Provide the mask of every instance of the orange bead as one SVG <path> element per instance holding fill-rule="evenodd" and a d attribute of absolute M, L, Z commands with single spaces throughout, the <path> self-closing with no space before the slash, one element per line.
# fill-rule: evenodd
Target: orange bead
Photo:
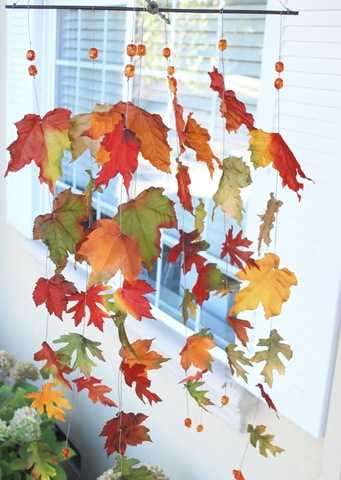
<path fill-rule="evenodd" d="M 89 49 L 88 55 L 90 59 L 95 60 L 98 58 L 99 53 L 98 49 L 93 47 Z"/>
<path fill-rule="evenodd" d="M 227 49 L 228 43 L 227 45 L 227 40 L 225 38 L 221 38 L 218 43 L 218 47 L 220 51 L 223 51 Z"/>
<path fill-rule="evenodd" d="M 221 398 L 221 405 L 224 406 L 228 405 L 228 404 L 230 400 L 228 396 L 227 395 L 223 395 Z"/>
<path fill-rule="evenodd" d="M 163 51 L 162 53 L 165 58 L 169 58 L 171 55 L 171 51 L 169 47 L 165 47 L 164 49 L 163 47 Z"/>
<path fill-rule="evenodd" d="M 192 424 L 192 420 L 189 418 L 185 418 L 184 423 L 184 424 L 187 428 L 191 428 Z"/>
<path fill-rule="evenodd" d="M 275 88 L 279 90 L 280 89 L 283 87 L 284 83 L 282 78 L 277 78 L 274 83 Z"/>
<path fill-rule="evenodd" d="M 137 55 L 140 56 L 145 56 L 146 54 L 146 46 L 143 44 L 138 44 L 137 47 Z"/>
<path fill-rule="evenodd" d="M 126 52 L 127 50 L 127 55 L 131 57 L 134 57 L 137 53 L 137 45 L 135 44 L 128 44 L 127 47 Z"/>
<path fill-rule="evenodd" d="M 124 75 L 128 78 L 130 78 L 134 77 L 135 73 L 135 66 L 132 64 L 127 64 L 125 67 L 124 71 Z"/>
<path fill-rule="evenodd" d="M 203 432 L 204 428 L 205 427 L 201 424 L 200 424 L 196 427 L 196 431 L 199 433 Z"/>
<path fill-rule="evenodd" d="M 28 68 L 28 72 L 30 76 L 34 77 L 38 74 L 38 70 L 36 66 L 32 64 Z"/>
<path fill-rule="evenodd" d="M 278 61 L 277 63 L 276 61 L 275 68 L 276 72 L 281 73 L 284 71 L 284 63 L 282 61 Z"/>
<path fill-rule="evenodd" d="M 168 66 L 167 71 L 168 75 L 173 76 L 175 72 L 175 67 L 173 66 Z"/>
<path fill-rule="evenodd" d="M 30 49 L 28 51 L 27 49 L 26 55 L 26 59 L 29 61 L 34 61 L 36 57 L 36 54 L 34 50 Z"/>
<path fill-rule="evenodd" d="M 70 449 L 66 447 L 67 448 L 63 448 L 62 453 L 64 458 L 68 458 L 70 455 Z"/>

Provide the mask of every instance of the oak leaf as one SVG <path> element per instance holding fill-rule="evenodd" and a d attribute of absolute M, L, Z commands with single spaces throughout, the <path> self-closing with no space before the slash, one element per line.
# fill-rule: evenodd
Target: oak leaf
<path fill-rule="evenodd" d="M 228 361 L 232 374 L 235 374 L 243 379 L 248 384 L 248 374 L 244 367 L 245 366 L 252 366 L 251 361 L 247 358 L 242 350 L 238 350 L 237 345 L 233 344 L 229 344 L 225 350 L 227 354 Z"/>
<path fill-rule="evenodd" d="M 252 251 L 247 250 L 253 243 L 243 236 L 242 237 L 243 233 L 241 229 L 236 236 L 233 236 L 233 227 L 230 227 L 226 236 L 224 243 L 222 247 L 220 258 L 223 258 L 227 255 L 229 255 L 231 264 L 243 269 L 244 264 L 248 266 L 252 266 L 255 265 L 255 261 L 252 257 L 253 253 Z"/>
<path fill-rule="evenodd" d="M 259 129 L 252 129 L 250 132 L 250 140 L 251 160 L 256 168 L 259 167 L 264 167 L 272 163 L 273 167 L 278 171 L 282 179 L 282 183 L 283 187 L 288 186 L 291 190 L 295 191 L 299 199 L 301 198 L 299 191 L 303 189 L 304 187 L 303 183 L 300 183 L 297 177 L 301 177 L 302 179 L 311 180 L 306 176 L 294 155 L 282 137 L 279 133 L 269 133 Z"/>
<path fill-rule="evenodd" d="M 238 224 L 241 224 L 244 209 L 243 206 L 240 189 L 249 186 L 252 182 L 249 168 L 245 163 L 242 158 L 234 157 L 228 157 L 223 160 L 223 172 L 219 184 L 217 192 L 214 194 L 213 199 L 215 203 L 215 208 L 219 206 L 228 216 L 236 220 Z"/>
<path fill-rule="evenodd" d="M 199 199 L 199 202 L 195 209 L 194 213 L 195 217 L 195 229 L 198 233 L 199 237 L 203 232 L 205 227 L 205 221 L 207 214 L 204 201 L 201 199 Z"/>
<path fill-rule="evenodd" d="M 151 304 L 145 296 L 146 295 L 154 292 L 154 289 L 146 282 L 142 280 L 137 280 L 131 284 L 125 280 L 122 287 L 117 289 L 114 293 L 113 296 L 120 309 L 131 315 L 138 320 L 142 320 L 143 317 L 150 318 L 154 318 L 151 312 Z"/>
<path fill-rule="evenodd" d="M 177 159 L 177 172 L 176 177 L 178 188 L 177 192 L 180 202 L 185 210 L 189 212 L 193 213 L 192 197 L 189 188 L 191 181 L 190 176 L 188 171 L 188 167 L 184 165 Z"/>
<path fill-rule="evenodd" d="M 179 230 L 180 236 L 179 240 L 177 244 L 170 248 L 167 258 L 169 262 L 175 263 L 180 255 L 183 254 L 183 263 L 182 267 L 184 274 L 188 273 L 191 269 L 194 264 L 198 273 L 204 266 L 206 259 L 200 255 L 198 252 L 205 251 L 209 248 L 209 244 L 205 240 L 201 240 L 198 238 L 198 234 L 195 230 L 191 232 L 185 232 L 181 229 Z"/>
<path fill-rule="evenodd" d="M 141 153 L 145 160 L 149 161 L 152 165 L 163 172 L 170 173 L 170 153 L 171 149 L 167 141 L 167 137 L 169 129 L 164 124 L 160 115 L 156 114 L 152 114 L 130 102 L 127 103 L 121 102 L 113 106 L 115 111 L 120 113 L 125 116 L 125 123 L 127 128 L 135 133 L 141 144 Z"/>
<path fill-rule="evenodd" d="M 209 392 L 206 390 L 200 390 L 200 388 L 206 383 L 202 381 L 193 381 L 189 380 L 185 385 L 185 387 L 190 396 L 195 400 L 199 407 L 207 411 L 207 406 L 213 405 L 213 402 L 205 395 Z"/>
<path fill-rule="evenodd" d="M 63 314 L 67 310 L 68 296 L 77 292 L 76 288 L 73 283 L 68 281 L 61 274 L 57 274 L 48 279 L 42 277 L 38 279 L 32 295 L 35 305 L 38 306 L 44 303 L 50 315 L 54 314 L 61 319 Z"/>
<path fill-rule="evenodd" d="M 270 193 L 270 199 L 268 200 L 266 210 L 264 214 L 260 215 L 261 223 L 259 228 L 258 243 L 258 251 L 260 254 L 261 247 L 263 242 L 268 246 L 270 245 L 271 241 L 270 233 L 274 225 L 276 214 L 278 214 L 279 208 L 283 205 L 282 201 L 276 199 L 273 193 Z"/>
<path fill-rule="evenodd" d="M 215 347 L 215 344 L 212 333 L 207 329 L 203 329 L 187 338 L 186 343 L 180 353 L 181 361 L 181 365 L 184 370 L 188 370 L 192 365 L 201 370 L 211 370 L 211 366 L 213 359 L 212 354 L 208 351 Z"/>
<path fill-rule="evenodd" d="M 120 223 L 122 233 L 133 238 L 137 242 L 142 258 L 143 264 L 149 269 L 153 268 L 154 262 L 159 256 L 161 248 L 160 244 L 161 236 L 160 228 L 177 228 L 177 220 L 174 207 L 174 202 L 163 194 L 164 189 L 160 188 L 150 187 L 142 192 L 134 199 L 124 204 L 120 205 L 115 220 Z M 125 275 L 126 280 L 130 281 L 133 280 Z"/>
<path fill-rule="evenodd" d="M 108 160 L 103 165 L 94 183 L 95 189 L 99 186 L 103 186 L 107 187 L 110 180 L 120 173 L 123 178 L 123 182 L 128 192 L 131 180 L 138 166 L 138 155 L 140 147 L 140 143 L 133 132 L 125 128 L 123 120 L 121 120 L 115 127 L 113 131 L 105 135 L 98 154 L 101 158 L 102 152 L 101 154 L 102 148 L 108 155 Z"/>
<path fill-rule="evenodd" d="M 90 400 L 94 403 L 98 402 L 105 406 L 117 407 L 114 401 L 105 395 L 113 390 L 107 386 L 102 384 L 102 380 L 98 379 L 94 377 L 90 376 L 91 377 L 80 377 L 72 381 L 75 383 L 78 392 L 79 392 L 85 389 L 88 390 L 88 396 Z"/>
<path fill-rule="evenodd" d="M 256 449 L 258 444 L 260 454 L 265 457 L 268 457 L 269 452 L 274 456 L 281 453 L 285 451 L 285 450 L 277 446 L 272 443 L 274 435 L 268 434 L 265 433 L 266 429 L 265 425 L 260 425 L 254 426 L 249 423 L 247 430 L 250 435 L 250 441 L 251 445 Z"/>
<path fill-rule="evenodd" d="M 118 452 L 123 456 L 128 445 L 135 446 L 147 441 L 151 441 L 149 434 L 148 435 L 149 429 L 142 424 L 148 417 L 143 414 L 126 413 L 121 411 L 112 419 L 105 424 L 100 434 L 100 436 L 106 437 L 105 448 L 108 455 Z"/>
<path fill-rule="evenodd" d="M 53 418 L 60 421 L 64 421 L 65 417 L 64 410 L 71 409 L 71 405 L 69 402 L 64 396 L 63 392 L 54 388 L 54 384 L 50 383 L 45 383 L 42 387 L 41 391 L 35 392 L 30 392 L 26 394 L 26 398 L 33 400 L 31 406 L 34 407 L 41 416 L 45 412 L 49 418 Z"/>
<path fill-rule="evenodd" d="M 26 115 L 23 119 L 16 123 L 18 138 L 8 148 L 11 158 L 5 176 L 10 172 L 15 172 L 34 161 L 39 169 L 39 176 L 40 182 L 45 183 L 49 186 L 50 190 L 53 191 L 57 180 L 62 176 L 62 161 L 65 150 L 69 150 L 71 145 L 68 134 L 71 113 L 68 109 L 58 108 L 49 112 L 42 118 L 38 115 L 32 114 Z"/>
<path fill-rule="evenodd" d="M 54 200 L 52 213 L 38 216 L 34 221 L 33 238 L 36 240 L 41 239 L 48 248 L 50 257 L 56 266 L 56 273 L 60 273 L 66 265 L 68 254 L 74 254 L 76 251 L 76 247 L 83 237 L 85 231 L 83 223 L 88 217 L 87 198 L 83 195 L 78 195 L 73 193 L 69 189 L 61 192 Z"/>
<path fill-rule="evenodd" d="M 253 328 L 249 321 L 230 316 L 228 316 L 227 319 L 229 325 L 231 326 L 235 333 L 237 337 L 245 347 L 248 342 L 249 340 L 247 329 L 253 329 Z"/>
<path fill-rule="evenodd" d="M 78 259 L 85 259 L 91 266 L 91 273 L 89 279 L 89 287 L 94 284 L 109 281 L 120 269 L 126 281 L 132 281 L 136 280 L 141 270 L 141 256 L 138 244 L 135 238 L 128 236 L 120 230 L 119 223 L 114 219 L 103 219 L 98 221 L 82 243 L 80 245 L 77 252 Z M 99 244 L 101 248 L 98 248 Z"/>
<path fill-rule="evenodd" d="M 161 368 L 161 364 L 169 360 L 161 355 L 161 354 L 155 351 L 151 351 L 150 348 L 153 341 L 152 339 L 139 339 L 132 343 L 130 347 L 128 346 L 122 347 L 120 351 L 120 355 L 124 362 L 130 367 L 132 367 L 137 364 L 144 365 L 145 369 L 148 370 L 158 369 Z"/>
<path fill-rule="evenodd" d="M 120 367 L 123 373 L 126 384 L 131 387 L 135 382 L 135 391 L 138 397 L 145 403 L 144 396 L 149 402 L 151 406 L 154 401 L 156 403 L 162 401 L 160 397 L 156 394 L 150 391 L 149 388 L 151 386 L 151 382 L 148 377 L 145 365 L 141 364 L 136 364 L 131 367 L 126 363 L 122 362 Z"/>
<path fill-rule="evenodd" d="M 73 313 L 73 319 L 76 327 L 78 326 L 85 317 L 87 309 L 89 312 L 88 326 L 92 324 L 102 331 L 103 329 L 104 320 L 111 317 L 106 312 L 104 308 L 105 302 L 105 298 L 102 294 L 109 288 L 101 284 L 92 286 L 84 292 L 76 292 L 68 296 L 68 301 L 77 303 L 66 311 L 69 313 Z"/>
<path fill-rule="evenodd" d="M 62 356 L 55 352 L 45 340 L 42 344 L 42 348 L 34 354 L 34 361 L 46 361 L 45 365 L 40 370 L 43 378 L 49 378 L 50 375 L 52 375 L 56 381 L 67 387 L 71 389 L 71 385 L 69 381 L 65 378 L 65 375 L 70 373 L 74 370 L 63 362 Z"/>
<path fill-rule="evenodd" d="M 251 359 L 252 362 L 257 363 L 265 362 L 264 368 L 262 369 L 261 373 L 264 377 L 266 383 L 272 388 L 273 382 L 273 374 L 275 370 L 281 375 L 285 375 L 285 367 L 279 355 L 283 355 L 287 360 L 291 360 L 293 354 L 291 346 L 281 341 L 284 339 L 279 335 L 278 330 L 272 329 L 269 338 L 265 339 L 260 339 L 257 346 L 260 347 L 264 347 L 264 350 L 257 351 Z"/>
<path fill-rule="evenodd" d="M 286 268 L 278 269 L 280 261 L 278 256 L 272 253 L 268 253 L 261 259 L 255 261 L 256 265 L 249 267 L 237 273 L 237 277 L 243 281 L 248 281 L 249 285 L 235 294 L 235 302 L 230 311 L 230 315 L 237 315 L 239 312 L 247 310 L 254 310 L 262 303 L 266 318 L 269 318 L 280 314 L 284 302 L 287 301 L 290 295 L 290 287 L 297 284 L 296 275 Z"/>
<path fill-rule="evenodd" d="M 191 112 L 188 116 L 185 128 L 185 146 L 192 149 L 196 152 L 196 159 L 197 161 L 206 163 L 211 176 L 212 177 L 215 169 L 214 164 L 214 160 L 218 166 L 221 166 L 221 163 L 218 157 L 215 156 L 209 144 L 211 138 L 207 130 L 199 125 L 194 118 L 192 118 Z"/>

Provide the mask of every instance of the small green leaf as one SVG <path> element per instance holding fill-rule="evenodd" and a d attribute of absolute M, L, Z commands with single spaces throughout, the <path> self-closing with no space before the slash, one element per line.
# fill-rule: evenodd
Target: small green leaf
<path fill-rule="evenodd" d="M 202 381 L 188 381 L 185 385 L 185 387 L 190 395 L 196 402 L 200 408 L 202 408 L 207 411 L 206 406 L 213 405 L 213 404 L 210 399 L 205 396 L 209 392 L 205 390 L 198 390 L 206 383 Z"/>
<path fill-rule="evenodd" d="M 199 204 L 196 206 L 194 214 L 195 216 L 195 230 L 198 232 L 199 236 L 201 235 L 204 230 L 205 225 L 205 221 L 207 214 L 204 201 L 201 199 L 199 199 Z"/>
<path fill-rule="evenodd" d="M 225 349 L 227 354 L 228 360 L 229 365 L 233 374 L 241 377 L 247 384 L 248 382 L 247 371 L 242 366 L 252 366 L 252 364 L 248 358 L 247 358 L 242 350 L 237 350 L 237 344 L 229 344 Z"/>
<path fill-rule="evenodd" d="M 32 469 L 32 477 L 42 480 L 49 480 L 56 477 L 56 469 L 54 463 L 53 455 L 49 450 L 43 443 L 37 442 L 33 442 L 28 444 L 26 448 L 28 467 Z"/>
<path fill-rule="evenodd" d="M 266 428 L 264 425 L 258 425 L 254 427 L 249 423 L 247 430 L 250 435 L 250 442 L 255 449 L 258 443 L 259 453 L 265 457 L 268 457 L 268 451 L 274 456 L 281 453 L 285 451 L 285 450 L 277 446 L 272 443 L 274 435 L 269 434 L 265 434 Z"/>
<path fill-rule="evenodd" d="M 140 463 L 140 461 L 136 459 L 132 458 L 128 458 L 121 455 L 117 457 L 116 466 L 113 471 L 121 474 L 121 480 L 153 480 L 154 476 L 145 466 L 141 466 L 137 467 Z"/>

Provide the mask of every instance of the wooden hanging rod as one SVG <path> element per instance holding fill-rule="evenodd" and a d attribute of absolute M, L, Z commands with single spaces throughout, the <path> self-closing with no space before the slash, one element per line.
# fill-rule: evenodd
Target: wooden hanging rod
<path fill-rule="evenodd" d="M 160 7 L 158 11 L 161 13 L 181 13 L 202 14 L 200 13 L 209 14 L 236 14 L 241 15 L 245 14 L 250 15 L 299 15 L 299 11 L 287 10 L 263 10 L 241 9 L 215 9 L 193 8 L 166 8 Z M 20 5 L 16 4 L 6 4 L 7 9 L 21 10 L 19 9 L 42 10 L 77 10 L 100 11 L 111 11 L 134 12 L 148 12 L 148 8 L 140 7 L 109 6 L 97 6 L 81 5 L 77 6 L 73 5 L 39 5 L 35 4 L 31 5 L 24 4 Z"/>

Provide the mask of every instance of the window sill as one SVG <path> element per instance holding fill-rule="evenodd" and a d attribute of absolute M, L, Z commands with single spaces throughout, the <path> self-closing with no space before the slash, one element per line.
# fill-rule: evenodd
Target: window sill
<path fill-rule="evenodd" d="M 214 366 L 214 373 L 208 373 L 206 377 L 206 384 L 209 390 L 209 396 L 215 405 L 210 408 L 210 413 L 222 419 L 230 427 L 241 432 L 245 432 L 247 414 L 256 404 L 258 400 L 237 380 L 228 372 L 226 375 L 226 357 L 224 351 L 217 347 L 213 350 Z M 134 339 L 140 337 L 157 339 L 157 350 L 165 356 L 172 359 L 162 367 L 174 377 L 177 383 L 184 377 L 184 372 L 176 360 L 187 336 L 191 330 L 157 308 L 153 307 L 154 320 L 145 319 L 140 322 L 129 322 L 127 329 L 130 338 Z M 46 248 L 42 243 L 22 237 L 22 247 L 35 259 L 43 265 L 46 257 Z M 85 265 L 75 269 L 73 264 L 70 260 L 65 270 L 65 277 L 74 282 L 83 284 L 86 273 Z M 220 408 L 220 398 L 223 392 L 222 386 L 226 381 L 228 385 L 227 393 L 230 399 L 229 408 Z M 52 270 L 47 273 L 52 274 Z"/>

